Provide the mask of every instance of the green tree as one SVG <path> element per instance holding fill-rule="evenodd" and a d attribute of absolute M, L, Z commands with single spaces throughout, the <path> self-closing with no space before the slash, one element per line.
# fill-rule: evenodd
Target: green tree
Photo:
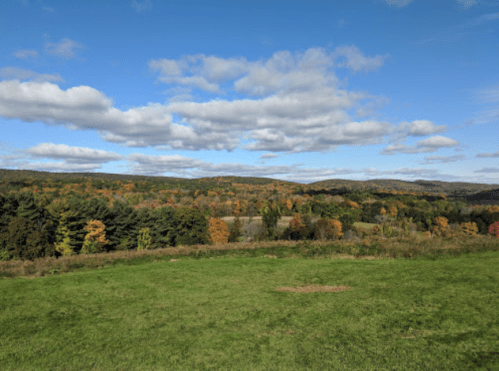
<path fill-rule="evenodd" d="M 208 228 L 208 222 L 204 215 L 197 210 L 186 207 L 180 207 L 175 210 L 174 226 L 175 226 L 175 246 L 182 245 L 205 244 L 209 242 Z"/>
<path fill-rule="evenodd" d="M 241 228 L 242 230 L 242 224 L 238 215 L 235 219 L 230 229 L 229 242 L 237 242 L 242 233 Z"/>
<path fill-rule="evenodd" d="M 151 244 L 150 228 L 146 227 L 139 230 L 139 232 L 137 240 L 137 250 L 146 250 L 150 248 Z"/>

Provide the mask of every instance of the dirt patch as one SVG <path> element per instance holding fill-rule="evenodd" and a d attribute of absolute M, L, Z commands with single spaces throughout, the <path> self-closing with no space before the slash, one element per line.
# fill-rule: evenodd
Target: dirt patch
<path fill-rule="evenodd" d="M 308 285 L 310 286 L 294 287 L 281 287 L 276 289 L 276 291 L 293 292 L 303 293 L 326 292 L 338 292 L 347 290 L 350 288 L 347 286 L 324 286 Z"/>

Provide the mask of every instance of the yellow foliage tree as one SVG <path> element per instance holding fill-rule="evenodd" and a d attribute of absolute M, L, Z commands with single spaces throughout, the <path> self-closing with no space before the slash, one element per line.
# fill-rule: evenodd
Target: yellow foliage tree
<path fill-rule="evenodd" d="M 385 215 L 386 214 L 386 210 L 383 206 L 380 211 L 381 216 L 382 215 Z"/>
<path fill-rule="evenodd" d="M 499 212 L 499 205 L 495 205 L 491 206 L 490 208 L 488 208 L 487 212 L 490 213 L 494 213 Z"/>
<path fill-rule="evenodd" d="M 448 229 L 448 219 L 444 217 L 436 217 L 434 220 L 434 225 L 432 228 L 432 230 L 435 234 L 440 236 L 441 235 Z"/>
<path fill-rule="evenodd" d="M 464 222 L 460 224 L 462 232 L 463 232 L 468 235 L 472 235 L 473 236 L 477 234 L 479 230 L 477 225 L 475 222 L 471 222 L 467 223 Z"/>
<path fill-rule="evenodd" d="M 71 246 L 70 242 L 71 240 L 69 236 L 69 231 L 67 227 L 68 226 L 62 226 L 60 230 L 62 237 L 62 241 L 59 241 L 61 242 L 55 244 L 55 249 L 64 256 L 69 256 L 74 255 L 74 252 Z"/>
<path fill-rule="evenodd" d="M 81 253 L 86 254 L 101 252 L 104 245 L 108 243 L 105 233 L 105 225 L 99 220 L 91 220 L 87 222 L 87 224 L 84 229 L 87 231 L 87 235 L 85 236 L 84 243 L 82 248 Z"/>
<path fill-rule="evenodd" d="M 230 233 L 226 222 L 220 219 L 214 218 L 210 218 L 208 222 L 208 232 L 212 243 L 221 243 L 219 244 L 227 243 L 229 238 Z"/>

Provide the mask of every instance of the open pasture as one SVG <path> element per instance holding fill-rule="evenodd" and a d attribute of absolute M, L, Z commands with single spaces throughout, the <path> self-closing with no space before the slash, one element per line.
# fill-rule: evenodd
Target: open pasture
<path fill-rule="evenodd" d="M 383 369 L 400 370 L 443 369 L 447 370 L 494 369 L 499 363 L 499 327 L 497 319 L 499 304 L 499 253 L 494 251 L 443 258 L 407 260 L 403 259 L 277 259 L 228 256 L 211 259 L 188 257 L 135 264 L 120 263 L 109 267 L 34 278 L 5 278 L 0 281 L 0 364 L 3 370 L 160 370 L 183 369 L 288 370 L 296 369 L 375 370 Z"/>

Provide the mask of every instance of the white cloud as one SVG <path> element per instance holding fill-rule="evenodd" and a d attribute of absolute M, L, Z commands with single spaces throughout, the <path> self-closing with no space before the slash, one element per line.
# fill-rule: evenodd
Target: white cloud
<path fill-rule="evenodd" d="M 38 82 L 49 81 L 53 81 L 64 82 L 64 79 L 57 74 L 40 74 L 33 71 L 19 68 L 15 67 L 4 67 L 0 69 L 0 78 L 5 79 L 9 79 L 24 80 L 28 79 L 37 81 Z"/>
<path fill-rule="evenodd" d="M 43 10 L 47 13 L 55 13 L 55 9 L 51 7 L 42 7 L 42 11 Z"/>
<path fill-rule="evenodd" d="M 337 47 L 333 55 L 335 59 L 343 59 L 342 61 L 334 63 L 338 67 L 346 67 L 350 69 L 355 72 L 363 71 L 368 72 L 378 69 L 383 65 L 385 61 L 389 56 L 388 54 L 382 55 L 378 55 L 374 57 L 365 57 L 356 46 L 346 46 L 344 47 Z"/>
<path fill-rule="evenodd" d="M 0 81 L 0 116 L 28 121 L 37 121 L 52 125 L 64 125 L 75 130 L 96 130 L 104 140 L 129 146 L 144 147 L 158 146 L 164 149 L 198 150 L 203 149 L 230 151 L 237 148 L 270 152 L 328 151 L 342 145 L 371 145 L 383 142 L 387 136 L 427 135 L 445 130 L 446 126 L 436 126 L 429 121 L 420 120 L 396 125 L 364 116 L 386 102 L 385 97 L 373 96 L 366 92 L 353 92 L 340 88 L 334 69 L 337 54 L 328 52 L 323 48 L 312 48 L 302 53 L 276 52 L 269 59 L 250 62 L 243 58 L 224 58 L 201 55 L 184 56 L 178 60 L 168 59 L 151 60 L 148 68 L 159 73 L 159 80 L 176 84 L 170 90 L 174 97 L 166 104 L 153 104 L 121 110 L 114 107 L 112 101 L 103 93 L 88 86 L 78 86 L 63 90 L 54 83 L 31 81 Z M 204 102 L 193 102 L 187 85 L 222 94 L 219 83 L 226 81 L 232 83 L 233 91 L 243 96 L 232 100 L 216 99 Z M 351 64 L 354 70 L 369 70 L 372 58 L 363 57 L 356 47 L 349 47 L 349 57 L 360 56 L 361 60 Z M 427 149 L 416 148 L 416 152 L 434 151 L 432 146 Z M 351 112 L 360 112 L 363 117 L 352 117 Z"/>
<path fill-rule="evenodd" d="M 387 155 L 392 155 L 398 153 L 413 154 L 418 153 L 435 152 L 438 150 L 435 148 L 424 147 L 420 148 L 412 147 L 407 145 L 401 144 L 392 144 L 383 149 L 380 153 L 380 154 Z"/>
<path fill-rule="evenodd" d="M 413 136 L 425 136 L 433 134 L 440 132 L 443 132 L 447 130 L 447 125 L 436 126 L 433 122 L 426 120 L 416 120 L 406 124 L 409 128 L 408 135 Z"/>
<path fill-rule="evenodd" d="M 459 143 L 459 142 L 450 138 L 445 137 L 441 136 L 434 136 L 429 138 L 428 138 L 417 142 L 417 146 L 421 148 L 422 147 L 434 148 L 449 147 L 454 147 L 460 144 Z"/>
<path fill-rule="evenodd" d="M 132 8 L 138 13 L 148 10 L 151 10 L 152 8 L 152 4 L 150 0 L 145 0 L 141 2 L 134 0 L 131 3 Z"/>
<path fill-rule="evenodd" d="M 56 43 L 52 43 L 48 42 L 45 45 L 45 53 L 57 56 L 66 59 L 71 59 L 77 56 L 74 49 L 79 49 L 83 48 L 83 45 L 67 38 L 63 38 L 60 42 Z"/>
<path fill-rule="evenodd" d="M 39 54 L 36 50 L 28 49 L 30 50 L 27 49 L 23 50 L 18 50 L 12 54 L 17 58 L 22 59 L 36 58 L 40 55 Z"/>
<path fill-rule="evenodd" d="M 42 143 L 38 145 L 30 148 L 26 152 L 30 157 L 37 158 L 45 158 L 59 160 L 63 160 L 67 163 L 74 164 L 86 164 L 90 163 L 97 164 L 120 160 L 123 156 L 112 152 L 81 147 L 71 147 L 64 144 Z"/>

